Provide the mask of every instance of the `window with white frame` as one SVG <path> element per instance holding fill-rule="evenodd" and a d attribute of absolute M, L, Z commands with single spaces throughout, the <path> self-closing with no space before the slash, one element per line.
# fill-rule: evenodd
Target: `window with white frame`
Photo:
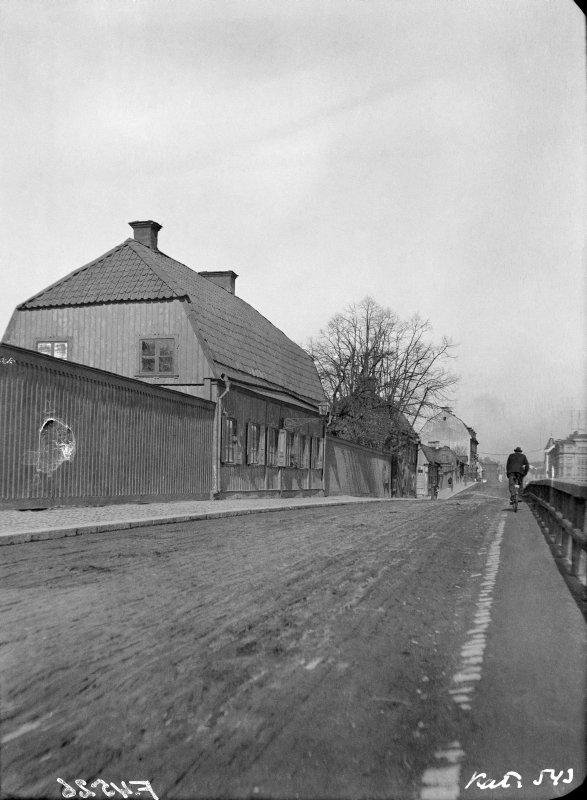
<path fill-rule="evenodd" d="M 67 340 L 38 340 L 36 348 L 38 352 L 62 359 L 67 360 L 68 358 L 69 344 Z"/>

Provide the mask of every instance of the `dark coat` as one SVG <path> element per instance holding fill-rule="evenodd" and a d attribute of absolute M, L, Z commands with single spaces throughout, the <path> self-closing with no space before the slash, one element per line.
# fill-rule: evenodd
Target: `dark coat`
<path fill-rule="evenodd" d="M 529 463 L 525 454 L 519 452 L 515 452 L 509 455 L 506 466 L 506 474 L 515 473 L 519 473 L 525 476 L 529 470 Z"/>

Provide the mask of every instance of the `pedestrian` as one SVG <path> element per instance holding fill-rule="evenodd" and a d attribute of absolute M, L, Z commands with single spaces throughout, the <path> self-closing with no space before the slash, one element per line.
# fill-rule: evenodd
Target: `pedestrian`
<path fill-rule="evenodd" d="M 448 484 L 452 493 L 453 490 L 453 480 L 452 476 L 449 476 L 448 479 Z"/>

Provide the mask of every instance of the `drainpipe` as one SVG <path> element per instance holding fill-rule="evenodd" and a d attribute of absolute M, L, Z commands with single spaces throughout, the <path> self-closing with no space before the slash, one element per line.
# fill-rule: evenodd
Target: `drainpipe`
<path fill-rule="evenodd" d="M 212 498 L 217 500 L 221 489 L 220 482 L 221 446 L 222 403 L 222 399 L 227 395 L 231 387 L 228 377 L 224 372 L 220 377 L 225 382 L 226 388 L 217 398 L 213 436 L 213 449 L 214 453 Z"/>

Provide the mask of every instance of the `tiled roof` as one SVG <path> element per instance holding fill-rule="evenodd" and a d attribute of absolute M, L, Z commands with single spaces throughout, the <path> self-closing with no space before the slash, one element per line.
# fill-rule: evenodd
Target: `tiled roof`
<path fill-rule="evenodd" d="M 138 300 L 156 300 L 169 299 L 178 296 L 161 276 L 157 275 L 141 256 L 134 244 L 133 240 L 129 240 L 86 265 L 76 270 L 20 305 L 18 309 L 29 309 L 47 307 L 79 305 Z M 139 244 L 140 249 L 149 249 Z"/>
<path fill-rule="evenodd" d="M 430 463 L 441 463 L 439 459 L 437 459 L 437 451 L 433 447 L 421 444 L 420 443 L 420 448 L 423 452 Z"/>
<path fill-rule="evenodd" d="M 247 303 L 181 263 L 132 239 L 128 239 L 119 246 L 62 279 L 19 306 L 20 309 L 130 301 L 164 300 L 183 297 L 188 299 L 189 319 L 197 336 L 206 349 L 218 377 L 223 373 L 241 379 L 248 377 L 252 385 L 276 389 L 283 388 L 293 395 L 319 402 L 325 397 L 313 362 L 307 353 Z"/>

